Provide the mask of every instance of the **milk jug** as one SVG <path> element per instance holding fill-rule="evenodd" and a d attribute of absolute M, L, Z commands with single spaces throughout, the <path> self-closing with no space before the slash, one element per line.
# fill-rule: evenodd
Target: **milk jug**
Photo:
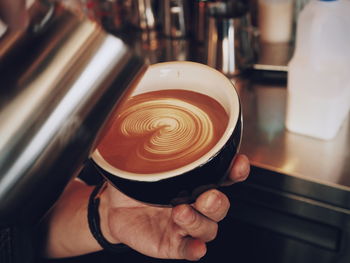
<path fill-rule="evenodd" d="M 333 0 L 329 1 L 321 0 L 311 0 L 304 8 L 301 12 L 298 18 L 295 50 L 292 58 L 288 66 L 287 105 L 286 128 L 290 131 L 325 140 L 334 138 L 348 114 L 350 107 L 350 0 Z"/>

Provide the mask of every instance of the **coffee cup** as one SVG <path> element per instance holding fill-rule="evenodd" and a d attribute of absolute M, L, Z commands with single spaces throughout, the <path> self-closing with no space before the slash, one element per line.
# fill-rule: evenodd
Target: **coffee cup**
<path fill-rule="evenodd" d="M 225 179 L 240 146 L 242 131 L 242 117 L 239 97 L 231 81 L 218 71 L 206 65 L 193 62 L 176 61 L 155 64 L 150 66 L 135 87 L 131 87 L 130 95 L 118 104 L 116 112 L 112 118 L 108 130 L 93 153 L 91 159 L 94 165 L 107 181 L 128 196 L 144 203 L 165 206 L 170 206 L 182 203 L 191 203 L 203 192 L 209 189 L 218 187 Z"/>

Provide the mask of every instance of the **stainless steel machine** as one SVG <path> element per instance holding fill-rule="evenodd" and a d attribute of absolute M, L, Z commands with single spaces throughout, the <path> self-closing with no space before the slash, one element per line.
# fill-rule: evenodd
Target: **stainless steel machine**
<path fill-rule="evenodd" d="M 37 224 L 59 196 L 67 182 L 80 170 L 95 144 L 111 111 L 132 83 L 143 71 L 143 60 L 136 56 L 122 40 L 105 32 L 98 24 L 71 12 L 60 4 L 36 0 L 29 9 L 31 20 L 29 27 L 22 31 L 5 31 L 0 38 L 0 226 L 5 229 L 0 238 L 6 238 L 7 231 L 22 241 L 23 246 L 30 246 L 32 242 L 24 240 L 28 236 L 22 233 L 34 230 Z M 21 251 L 30 251 L 30 248 L 17 248 Z M 28 255 L 20 255 L 14 253 L 15 257 L 28 257 Z"/>

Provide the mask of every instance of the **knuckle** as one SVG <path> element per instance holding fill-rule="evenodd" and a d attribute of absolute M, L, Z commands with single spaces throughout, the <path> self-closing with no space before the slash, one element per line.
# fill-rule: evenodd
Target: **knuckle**
<path fill-rule="evenodd" d="M 203 221 L 197 213 L 195 213 L 195 215 L 194 219 L 190 224 L 189 226 L 191 230 L 192 231 L 196 233 L 201 231 L 203 227 Z"/>
<path fill-rule="evenodd" d="M 197 219 L 197 216 L 195 212 L 192 208 L 187 205 L 180 205 L 176 207 L 175 207 L 173 211 L 175 215 L 175 219 L 178 224 L 184 226 L 185 226 L 188 228 L 195 224 Z"/>

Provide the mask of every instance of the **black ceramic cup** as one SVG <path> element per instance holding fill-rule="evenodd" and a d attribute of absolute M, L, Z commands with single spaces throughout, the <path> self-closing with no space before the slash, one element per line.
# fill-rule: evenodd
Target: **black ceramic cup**
<path fill-rule="evenodd" d="M 115 187 L 128 196 L 139 201 L 149 204 L 165 206 L 171 206 L 183 203 L 192 203 L 200 194 L 209 189 L 218 187 L 225 179 L 240 146 L 242 131 L 242 122 L 241 107 L 238 95 L 231 81 L 224 75 L 218 71 L 208 66 L 202 64 L 191 62 L 182 62 L 168 62 L 156 64 L 149 67 L 140 81 L 132 92 L 132 96 L 161 89 L 181 89 L 193 91 L 204 94 L 213 98 L 222 105 L 229 117 L 227 126 L 222 136 L 214 146 L 200 158 L 182 167 L 168 171 L 151 174 L 132 173 L 115 168 L 103 158 L 98 149 L 93 152 L 91 159 L 98 171 Z"/>

